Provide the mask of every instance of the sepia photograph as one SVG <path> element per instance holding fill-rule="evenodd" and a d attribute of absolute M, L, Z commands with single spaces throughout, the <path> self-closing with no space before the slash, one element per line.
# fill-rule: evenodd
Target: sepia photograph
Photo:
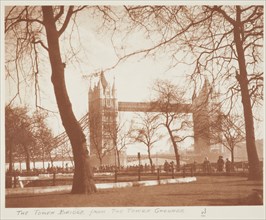
<path fill-rule="evenodd" d="M 3 1 L 1 3 L 1 195 L 0 219 L 265 219 L 265 137 L 265 103 L 264 99 L 265 43 L 265 1 L 259 1 L 125 1 Z"/>

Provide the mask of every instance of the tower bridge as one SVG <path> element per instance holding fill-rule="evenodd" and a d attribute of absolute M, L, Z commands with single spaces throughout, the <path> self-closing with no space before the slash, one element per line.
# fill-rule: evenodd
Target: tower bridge
<path fill-rule="evenodd" d="M 115 145 L 117 137 L 117 118 L 118 112 L 171 112 L 192 114 L 193 118 L 194 144 L 196 154 L 206 155 L 210 152 L 209 117 L 208 110 L 210 87 L 207 79 L 198 95 L 199 96 L 193 96 L 191 104 L 181 103 L 164 104 L 157 102 L 119 102 L 117 99 L 115 83 L 114 81 L 112 86 L 106 80 L 103 72 L 101 72 L 98 84 L 89 88 L 89 118 L 88 116 L 89 127 L 90 151 L 93 164 L 99 165 L 99 161 L 104 164 L 114 164 L 117 156 L 115 150 Z"/>

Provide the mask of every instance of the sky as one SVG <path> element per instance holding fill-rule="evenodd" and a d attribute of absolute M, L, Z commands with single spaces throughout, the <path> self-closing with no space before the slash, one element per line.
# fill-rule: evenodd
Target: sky
<path fill-rule="evenodd" d="M 96 72 L 110 68 L 116 63 L 118 59 L 116 51 L 133 51 L 139 48 L 144 48 L 149 46 L 149 41 L 143 38 L 142 33 L 138 32 L 131 35 L 126 44 L 127 48 L 122 48 L 126 45 L 119 46 L 119 42 L 122 42 L 124 38 L 121 33 L 116 34 L 113 39 L 117 45 L 115 50 L 110 37 L 113 32 L 100 28 L 101 21 L 99 17 L 95 17 L 84 15 L 79 16 L 77 22 L 79 31 L 79 35 L 73 33 L 72 40 L 72 45 L 75 50 L 78 61 L 75 58 L 69 59 L 70 50 L 69 45 L 68 32 L 71 28 L 67 29 L 66 35 L 62 37 L 61 47 L 63 60 L 66 64 L 65 73 L 66 84 L 75 116 L 79 119 L 87 113 L 88 109 L 88 90 L 90 86 L 93 86 L 97 79 L 90 80 L 86 77 Z M 169 57 L 163 53 L 159 53 L 155 56 L 142 58 L 140 55 L 129 58 L 112 69 L 105 71 L 105 77 L 111 83 L 115 80 L 118 101 L 126 101 L 137 102 L 149 100 L 152 94 L 151 90 L 152 84 L 156 79 L 166 79 L 171 81 L 178 86 L 187 88 L 188 97 L 191 97 L 191 91 L 186 82 L 186 75 L 192 72 L 192 66 L 181 64 L 169 70 Z M 41 73 L 39 77 L 40 95 L 40 105 L 45 108 L 57 112 L 57 108 L 54 96 L 53 89 L 49 74 L 46 73 L 48 69 L 50 73 L 50 66 L 44 63 L 41 67 Z M 59 114 L 50 114 L 48 121 L 49 126 L 52 128 L 55 135 L 59 134 L 64 131 Z M 21 91 L 22 103 L 28 105 L 34 110 L 34 91 L 22 86 L 25 90 Z M 5 83 L 6 101 L 7 103 L 14 95 L 16 87 L 12 82 Z M 145 148 L 139 144 L 128 148 L 130 155 L 140 151 L 146 152 Z M 168 150 L 167 141 L 164 140 L 155 146 L 154 151 Z M 133 113 L 123 113 L 123 117 L 129 120 L 133 117 Z M 183 144 L 187 146 L 192 144 L 193 140 L 189 140 Z M 183 54 L 179 54 L 181 59 Z"/>

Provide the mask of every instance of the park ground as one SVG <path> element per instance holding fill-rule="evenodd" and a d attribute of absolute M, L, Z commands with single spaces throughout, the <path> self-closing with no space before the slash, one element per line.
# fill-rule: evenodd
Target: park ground
<path fill-rule="evenodd" d="M 230 206 L 253 205 L 261 205 L 261 197 L 258 195 L 262 193 L 263 187 L 263 181 L 249 181 L 246 177 L 224 176 L 202 176 L 197 177 L 197 181 L 189 183 L 160 185 L 154 186 L 145 186 L 122 188 L 99 190 L 97 193 L 89 195 L 73 195 L 69 193 L 64 193 L 35 195 L 14 195 L 6 197 L 6 208 L 20 207 L 22 208 L 35 207 L 121 207 L 156 206 Z"/>

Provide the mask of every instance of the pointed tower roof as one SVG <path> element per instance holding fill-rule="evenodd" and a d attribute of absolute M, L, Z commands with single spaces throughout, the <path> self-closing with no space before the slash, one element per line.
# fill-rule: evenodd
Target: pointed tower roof
<path fill-rule="evenodd" d="M 105 90 L 108 84 L 106 79 L 104 75 L 104 73 L 105 72 L 101 71 L 100 79 L 103 89 Z"/>
<path fill-rule="evenodd" d="M 211 87 L 209 81 L 205 75 L 205 78 L 204 83 L 201 89 L 200 93 L 210 93 L 211 89 Z"/>
<path fill-rule="evenodd" d="M 90 78 L 89 85 L 89 92 L 91 93 L 93 91 L 92 84 L 92 80 Z"/>
<path fill-rule="evenodd" d="M 206 88 L 210 87 L 210 84 L 208 79 L 207 76 L 204 76 L 204 80 L 205 78 L 203 87 L 207 87 Z"/>
<path fill-rule="evenodd" d="M 114 78 L 112 88 L 112 96 L 115 97 L 116 95 L 116 91 L 115 80 L 115 76 Z"/>
<path fill-rule="evenodd" d="M 205 80 L 201 90 L 199 93 L 198 97 L 202 97 L 200 98 L 206 97 L 203 99 L 209 99 L 211 97 L 212 89 L 211 85 L 210 84 L 208 79 L 207 78 L 206 76 L 205 79 Z"/>

